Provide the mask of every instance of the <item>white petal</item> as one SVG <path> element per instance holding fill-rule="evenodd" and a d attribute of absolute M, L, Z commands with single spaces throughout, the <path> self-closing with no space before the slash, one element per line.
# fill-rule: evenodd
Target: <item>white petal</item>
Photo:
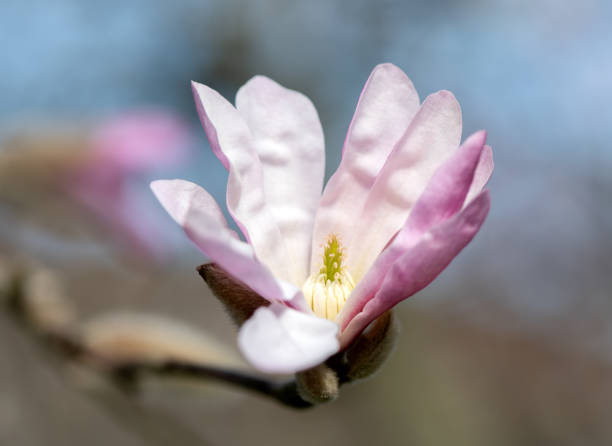
<path fill-rule="evenodd" d="M 430 96 L 426 99 L 403 136 L 387 159 L 368 194 L 360 215 L 353 223 L 352 239 L 347 241 L 347 267 L 357 282 L 360 279 L 396 232 L 402 227 L 415 203 L 423 191 L 435 171 L 459 146 L 461 135 L 461 113 L 459 105 L 451 92 L 441 91 Z"/>
<path fill-rule="evenodd" d="M 262 166 L 254 147 L 253 137 L 246 123 L 240 114 L 231 104 L 215 91 L 204 85 L 193 82 L 192 84 L 199 115 L 213 151 L 229 171 L 227 190 L 227 207 L 255 251 L 259 260 L 268 266 L 278 278 L 296 283 L 289 272 L 291 264 L 288 251 L 281 233 L 267 204 L 264 189 Z"/>
<path fill-rule="evenodd" d="M 261 162 L 266 203 L 285 241 L 291 262 L 290 275 L 296 283 L 304 283 L 308 274 L 314 216 L 320 198 L 324 173 L 324 138 L 317 112 L 309 99 L 300 93 L 290 90 L 263 76 L 255 76 L 238 91 L 236 98 L 236 107 L 246 122 L 251 132 L 255 149 Z"/>
<path fill-rule="evenodd" d="M 248 361 L 256 368 L 267 373 L 293 373 L 307 369 L 321 363 L 338 351 L 339 347 L 337 336 L 338 326 L 333 322 L 308 314 L 294 310 L 280 304 L 271 304 L 270 306 L 259 308 L 254 314 L 241 328 L 238 339 L 240 349 Z"/>
<path fill-rule="evenodd" d="M 351 294 L 337 321 L 342 330 L 378 291 L 386 275 L 398 258 L 418 245 L 432 228 L 441 225 L 460 211 L 468 193 L 475 180 L 475 174 L 481 160 L 485 147 L 486 132 L 480 131 L 470 136 L 466 141 L 435 173 L 415 205 L 409 217 L 390 243 L 378 257 Z M 460 234 L 462 225 L 452 226 Z"/>
<path fill-rule="evenodd" d="M 151 187 L 157 198 L 172 217 L 184 230 L 187 235 L 202 251 L 227 272 L 247 285 L 261 296 L 271 301 L 282 300 L 291 300 L 301 295 L 300 291 L 290 284 L 279 281 L 272 274 L 268 268 L 257 260 L 251 246 L 238 238 L 234 231 L 230 230 L 222 213 L 213 197 L 202 188 L 192 183 L 182 180 L 160 180 L 152 183 Z"/>
<path fill-rule="evenodd" d="M 311 273 L 315 272 L 319 267 L 321 249 L 330 233 L 335 233 L 341 241 L 347 243 L 356 222 L 360 217 L 367 194 L 391 151 L 408 127 L 419 106 L 419 98 L 410 79 L 398 68 L 390 64 L 376 66 L 365 85 L 348 131 L 343 150 L 343 156 L 340 165 L 326 186 L 316 216 L 312 248 Z"/>

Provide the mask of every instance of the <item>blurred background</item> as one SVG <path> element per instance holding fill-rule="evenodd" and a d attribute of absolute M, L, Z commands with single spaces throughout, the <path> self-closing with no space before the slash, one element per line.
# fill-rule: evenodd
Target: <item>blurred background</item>
<path fill-rule="evenodd" d="M 336 0 L 303 2 L 281 0 L 219 1 L 110 0 L 100 3 L 77 0 L 3 0 L 0 4 L 0 47 L 3 53 L 0 98 L 0 281 L 14 271 L 45 271 L 42 294 L 52 289 L 69 298 L 84 321 L 116 310 L 139 314 L 158 314 L 186 322 L 222 345 L 223 357 L 236 362 L 235 330 L 194 269 L 205 260 L 154 200 L 147 183 L 157 178 L 186 178 L 201 184 L 224 203 L 226 172 L 211 153 L 192 102 L 189 80 L 205 83 L 232 100 L 238 87 L 255 74 L 263 74 L 309 96 L 317 107 L 326 136 L 328 177 L 336 169 L 345 133 L 363 84 L 376 63 L 393 62 L 410 76 L 422 99 L 440 89 L 452 90 L 463 107 L 464 135 L 487 128 L 497 166 L 491 183 L 492 211 L 479 235 L 432 285 L 397 308 L 403 330 L 393 357 L 374 378 L 342 389 L 339 401 L 302 413 L 264 399 L 226 387 L 155 383 L 138 397 L 128 397 L 98 383 L 50 353 L 5 312 L 0 313 L 0 443 L 20 445 L 164 445 L 168 444 L 417 445 L 607 445 L 612 443 L 612 153 L 612 51 L 612 3 L 605 0 L 415 1 Z"/>

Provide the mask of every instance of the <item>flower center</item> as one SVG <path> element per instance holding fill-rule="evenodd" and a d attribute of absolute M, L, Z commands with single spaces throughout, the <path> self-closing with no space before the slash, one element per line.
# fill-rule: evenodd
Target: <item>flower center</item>
<path fill-rule="evenodd" d="M 344 269 L 343 264 L 344 253 L 341 245 L 336 235 L 331 233 L 324 248 L 322 265 L 318 273 L 312 274 L 306 281 L 302 287 L 302 290 L 308 304 L 317 316 L 334 321 L 355 286 L 355 284 L 349 272 Z"/>

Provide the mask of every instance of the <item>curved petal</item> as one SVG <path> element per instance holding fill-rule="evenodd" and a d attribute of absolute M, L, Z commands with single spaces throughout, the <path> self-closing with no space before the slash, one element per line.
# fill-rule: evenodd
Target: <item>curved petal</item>
<path fill-rule="evenodd" d="M 259 308 L 250 319 L 246 321 L 239 332 L 238 341 L 240 349 L 248 361 L 259 370 L 269 373 L 293 373 L 310 368 L 321 363 L 338 351 L 339 347 L 337 336 L 338 327 L 335 323 L 315 316 L 294 310 L 280 304 L 271 304 L 270 306 Z"/>
<path fill-rule="evenodd" d="M 474 197 L 480 193 L 491 177 L 494 167 L 492 151 L 491 147 L 487 145 L 482 152 L 479 162 L 475 172 L 472 184 L 465 200 L 464 206 L 468 204 Z"/>
<path fill-rule="evenodd" d="M 395 233 L 401 228 L 417 200 L 422 193 L 436 169 L 446 160 L 459 145 L 461 137 L 461 109 L 451 92 L 441 91 L 427 97 L 405 133 L 387 159 L 370 191 L 354 226 L 351 239 L 347 247 L 347 261 L 348 269 L 357 281 L 361 278 Z"/>
<path fill-rule="evenodd" d="M 229 171 L 227 190 L 227 205 L 230 212 L 254 250 L 259 260 L 270 268 L 276 276 L 288 281 L 292 281 L 288 266 L 288 252 L 283 238 L 271 212 L 266 204 L 262 168 L 260 161 L 254 147 L 253 137 L 246 123 L 238 111 L 217 92 L 204 85 L 192 82 L 193 90 L 200 119 L 208 137 L 212 150 Z"/>
<path fill-rule="evenodd" d="M 486 131 L 479 131 L 470 136 L 464 143 L 434 174 L 423 193 L 417 201 L 407 222 L 409 231 L 417 234 L 425 232 L 431 227 L 450 217 L 460 210 L 465 201 L 468 194 L 476 182 L 482 180 L 476 176 L 481 163 L 485 150 Z"/>
<path fill-rule="evenodd" d="M 461 209 L 469 189 L 476 179 L 475 174 L 485 151 L 484 147 L 486 132 L 480 131 L 469 137 L 464 143 L 435 173 L 415 205 L 413 210 L 402 228 L 397 234 L 389 245 L 379 256 L 356 287 L 339 315 L 338 322 L 342 328 L 364 307 L 368 300 L 372 298 L 380 287 L 385 276 L 397 259 L 412 247 L 416 245 L 427 231 L 451 217 Z"/>
<path fill-rule="evenodd" d="M 349 320 L 340 337 L 341 348 L 348 346 L 357 335 L 371 322 L 394 305 L 418 292 L 434 280 L 448 265 L 452 260 L 472 239 L 478 231 L 485 219 L 490 207 L 490 197 L 486 190 L 479 195 L 465 208 L 450 219 L 441 224 L 436 226 L 422 236 L 419 242 L 410 248 L 395 261 L 385 276 L 380 288 L 372 299 L 368 300 L 362 310 Z"/>
<path fill-rule="evenodd" d="M 419 106 L 419 98 L 410 79 L 397 67 L 391 64 L 385 64 L 375 67 L 362 92 L 345 140 L 342 160 L 337 170 L 326 185 L 316 216 L 312 248 L 311 273 L 319 267 L 319 259 L 317 255 L 329 234 L 334 233 L 348 242 L 348 235 L 352 232 L 356 220 L 360 217 L 366 197 L 386 159 L 408 127 Z"/>
<path fill-rule="evenodd" d="M 314 216 L 318 205 L 323 184 L 325 155 L 323 133 L 317 112 L 311 101 L 306 96 L 283 87 L 265 76 L 256 76 L 241 87 L 236 96 L 236 107 L 246 122 L 251 132 L 254 147 L 261 162 L 266 203 L 282 235 L 285 240 L 292 267 L 291 275 L 298 284 L 304 282 L 308 274 Z"/>
<path fill-rule="evenodd" d="M 165 209 L 182 228 L 190 239 L 208 256 L 224 270 L 247 285 L 261 296 L 273 302 L 278 300 L 285 301 L 291 301 L 302 293 L 296 288 L 288 283 L 277 280 L 272 274 L 267 267 L 257 260 L 251 246 L 239 239 L 236 233 L 228 228 L 225 218 L 214 199 L 202 188 L 185 180 L 159 180 L 151 183 L 152 190 Z"/>

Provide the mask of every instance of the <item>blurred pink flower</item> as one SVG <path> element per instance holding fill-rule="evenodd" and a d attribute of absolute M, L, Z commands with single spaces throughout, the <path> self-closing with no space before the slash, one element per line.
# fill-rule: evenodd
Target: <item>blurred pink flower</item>
<path fill-rule="evenodd" d="M 133 190 L 131 182 L 137 176 L 161 167 L 166 167 L 178 163 L 186 158 L 190 135 L 188 126 L 176 114 L 156 109 L 144 109 L 124 113 L 112 117 L 95 128 L 92 134 L 87 152 L 68 180 L 67 190 L 73 197 L 116 235 L 119 240 L 126 243 L 130 250 L 152 258 L 158 258 L 164 254 L 168 247 L 150 220 L 151 213 L 142 202 L 142 196 Z M 147 230 L 142 230 L 145 223 Z"/>
<path fill-rule="evenodd" d="M 229 229 L 216 201 L 201 187 L 183 180 L 162 180 L 151 183 L 157 198 L 190 238 L 211 260 L 271 303 L 258 309 L 241 328 L 238 342 L 245 357 L 262 372 L 291 373 L 317 365 L 347 346 L 378 316 L 428 285 L 473 238 L 487 215 L 490 203 L 489 192 L 483 189 L 493 169 L 491 148 L 485 145 L 486 134 L 483 130 L 469 137 L 459 148 L 462 124 L 460 106 L 452 94 L 444 90 L 428 96 L 422 104 L 409 78 L 398 68 L 388 63 L 375 67 L 364 88 L 345 140 L 341 163 L 321 194 L 324 172 L 324 139 L 317 112 L 309 99 L 262 76 L 254 77 L 237 92 L 236 108 L 208 86 L 192 83 L 198 111 L 214 153 L 228 170 L 227 207 L 246 238 L 245 242 Z"/>
<path fill-rule="evenodd" d="M 140 172 L 166 165 L 176 164 L 185 158 L 187 154 L 186 150 L 189 140 L 189 133 L 187 125 L 175 114 L 157 109 L 146 109 L 129 112 L 116 116 L 103 123 L 94 130 L 91 140 L 93 155 L 92 164 L 106 163 L 112 165 L 115 170 L 121 170 L 125 172 Z"/>

